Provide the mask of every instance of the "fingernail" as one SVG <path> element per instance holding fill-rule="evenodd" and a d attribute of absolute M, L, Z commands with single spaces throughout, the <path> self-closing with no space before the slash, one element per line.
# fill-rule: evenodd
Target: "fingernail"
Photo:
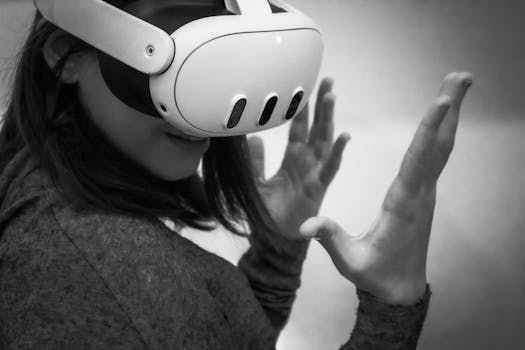
<path fill-rule="evenodd" d="M 464 73 L 463 74 L 463 82 L 462 82 L 464 87 L 468 88 L 469 87 L 473 84 L 473 77 L 471 73 L 466 72 Z"/>
<path fill-rule="evenodd" d="M 303 239 L 308 241 L 311 240 L 315 240 L 320 241 L 321 238 L 318 235 L 318 231 L 316 234 L 309 236 L 303 236 Z"/>
<path fill-rule="evenodd" d="M 331 100 L 335 102 L 336 100 L 336 95 L 332 92 L 330 91 L 326 93 L 324 97 L 325 100 Z"/>
<path fill-rule="evenodd" d="M 463 85 L 467 88 L 468 88 L 472 85 L 473 81 L 472 78 L 467 78 L 469 79 L 465 79 L 463 82 Z"/>
<path fill-rule="evenodd" d="M 306 241 L 311 241 L 312 239 L 314 240 L 318 240 L 320 239 L 315 236 L 306 236 L 302 238 Z"/>

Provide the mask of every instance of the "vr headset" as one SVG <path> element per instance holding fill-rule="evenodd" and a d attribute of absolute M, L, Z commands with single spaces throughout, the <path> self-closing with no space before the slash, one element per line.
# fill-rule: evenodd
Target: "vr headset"
<path fill-rule="evenodd" d="M 47 20 L 97 49 L 100 69 L 105 82 L 113 94 L 132 108 L 153 117 L 161 118 L 187 134 L 200 137 L 220 137 L 246 134 L 279 126 L 291 119 L 307 104 L 319 74 L 324 46 L 319 27 L 308 17 L 282 0 L 134 0 L 119 8 L 101 0 L 34 0 L 35 6 Z"/>

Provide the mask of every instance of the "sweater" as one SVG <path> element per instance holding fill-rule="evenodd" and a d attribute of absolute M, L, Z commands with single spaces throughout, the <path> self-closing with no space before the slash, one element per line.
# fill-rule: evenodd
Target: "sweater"
<path fill-rule="evenodd" d="M 286 324 L 300 284 L 300 277 L 309 242 L 290 241 L 284 237 L 271 237 L 283 250 L 275 251 L 264 236 L 253 232 L 249 237 L 250 246 L 236 266 L 169 229 L 162 221 L 95 210 L 74 211 L 27 151 L 23 149 L 10 162 L 0 175 L 0 349 L 240 349 L 263 350 L 274 349 L 278 336 Z M 427 285 L 427 292 L 416 304 L 406 306 L 386 304 L 365 291 L 357 290 L 359 301 L 355 326 L 348 340 L 340 349 L 415 349 L 429 303 L 430 291 Z"/>

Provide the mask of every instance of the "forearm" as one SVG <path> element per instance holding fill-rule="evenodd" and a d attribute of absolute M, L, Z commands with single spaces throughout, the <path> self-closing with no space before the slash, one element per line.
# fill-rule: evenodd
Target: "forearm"
<path fill-rule="evenodd" d="M 340 350 L 374 349 L 381 350 L 411 350 L 416 349 L 419 338 L 427 312 L 431 293 L 430 287 L 427 283 L 427 289 L 424 295 L 415 303 L 411 305 L 396 305 L 387 303 L 364 291 L 358 289 L 357 293 L 360 303 L 358 309 L 356 322 L 349 341 L 342 346 Z"/>
<path fill-rule="evenodd" d="M 278 334 L 287 322 L 298 289 L 301 283 L 300 277 L 303 265 L 310 242 L 301 240 L 295 241 L 289 240 L 284 237 L 278 236 L 267 237 L 259 232 L 254 232 L 250 237 L 251 248 L 239 259 L 238 267 L 247 277 L 254 293 Z"/>

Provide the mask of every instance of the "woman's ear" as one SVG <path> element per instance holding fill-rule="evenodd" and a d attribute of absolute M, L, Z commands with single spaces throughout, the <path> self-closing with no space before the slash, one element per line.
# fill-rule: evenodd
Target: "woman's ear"
<path fill-rule="evenodd" d="M 74 44 L 78 40 L 69 34 L 61 30 L 56 30 L 47 39 L 42 49 L 43 56 L 50 69 L 53 69 L 58 62 L 68 51 Z M 81 68 L 81 62 L 82 55 L 78 54 L 70 54 L 63 67 L 60 78 L 65 84 L 74 84 L 78 82 Z"/>

